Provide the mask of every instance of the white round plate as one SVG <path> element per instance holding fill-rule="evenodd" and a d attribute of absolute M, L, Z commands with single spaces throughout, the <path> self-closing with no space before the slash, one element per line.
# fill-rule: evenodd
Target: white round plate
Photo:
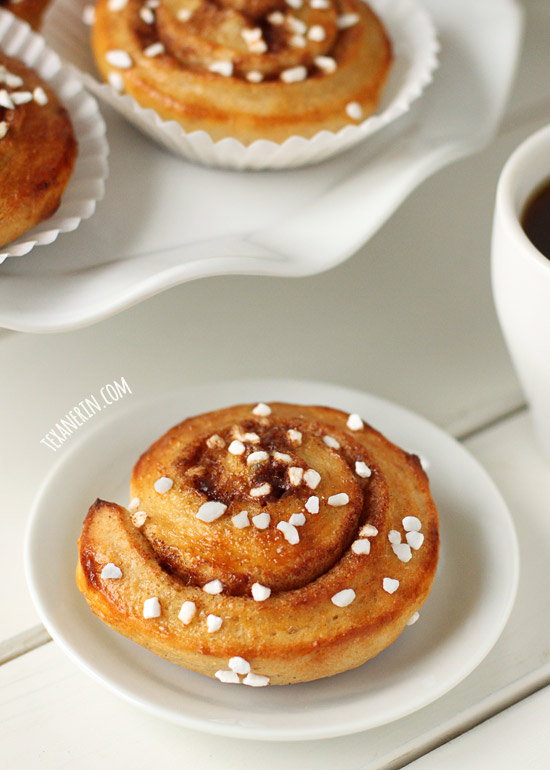
<path fill-rule="evenodd" d="M 250 380 L 203 385 L 120 409 L 111 419 L 98 414 L 96 429 L 78 441 L 49 474 L 35 500 L 27 532 L 25 554 L 27 581 L 40 617 L 55 641 L 76 663 L 115 692 L 157 715 L 191 728 L 233 737 L 270 740 L 294 740 L 327 738 L 373 728 L 411 713 L 446 693 L 472 671 L 490 651 L 507 621 L 516 593 L 519 564 L 518 548 L 512 521 L 503 500 L 486 472 L 455 440 L 428 421 L 400 407 L 370 395 L 337 386 L 306 381 Z M 91 612 L 76 586 L 77 539 L 87 510 L 97 497 L 126 504 L 131 468 L 142 451 L 165 430 L 188 416 L 227 405 L 261 400 L 321 404 L 357 412 L 396 443 L 430 461 L 428 471 L 441 522 L 441 557 L 434 586 L 416 624 L 406 628 L 397 641 L 381 654 L 354 671 L 310 683 L 281 687 L 253 688 L 229 686 L 171 664 L 111 630 Z"/>

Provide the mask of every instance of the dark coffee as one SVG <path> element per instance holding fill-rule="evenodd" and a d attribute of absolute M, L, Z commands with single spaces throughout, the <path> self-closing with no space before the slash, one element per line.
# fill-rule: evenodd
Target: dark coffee
<path fill-rule="evenodd" d="M 532 243 L 546 258 L 550 259 L 550 179 L 548 179 L 530 196 L 524 208 L 521 221 L 522 226 L 529 239 Z"/>

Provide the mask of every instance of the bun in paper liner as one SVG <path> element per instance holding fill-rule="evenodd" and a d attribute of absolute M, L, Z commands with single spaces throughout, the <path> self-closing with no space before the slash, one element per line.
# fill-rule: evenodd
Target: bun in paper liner
<path fill-rule="evenodd" d="M 213 130 L 214 138 L 203 128 L 186 132 L 176 120 L 164 120 L 149 105 L 162 102 L 153 92 L 156 88 L 150 76 L 153 67 L 162 67 L 170 57 L 165 44 L 143 38 L 140 65 L 134 79 L 144 105 L 140 105 L 132 96 L 119 91 L 132 76 L 127 64 L 125 42 L 115 43 L 116 37 L 96 44 L 96 48 L 121 44 L 121 49 L 110 49 L 112 63 L 102 67 L 105 76 L 109 76 L 115 86 L 99 83 L 91 56 L 71 45 L 60 36 L 60 43 L 66 46 L 69 59 L 82 70 L 86 85 L 147 134 L 173 152 L 194 161 L 208 165 L 239 169 L 291 168 L 318 162 L 349 148 L 404 114 L 430 81 L 437 64 L 437 43 L 435 31 L 427 13 L 411 0 L 372 0 L 368 4 L 379 18 L 390 40 L 394 60 L 376 113 L 362 121 L 358 109 L 368 115 L 369 108 L 365 90 L 350 84 L 352 97 L 345 97 L 345 77 L 331 95 L 331 88 L 327 86 L 326 97 L 327 107 L 319 107 L 319 112 L 328 112 L 326 127 L 311 136 L 307 131 L 307 121 L 314 125 L 312 108 L 302 124 L 308 137 L 296 134 L 283 141 L 255 137 L 254 130 L 247 125 L 243 142 L 228 130 L 225 138 L 219 138 L 218 126 Z M 234 92 L 240 94 L 244 101 L 235 95 L 236 122 L 235 129 L 241 128 L 242 104 L 254 104 L 254 93 L 272 92 L 279 98 L 273 80 L 274 74 L 259 72 L 266 82 L 245 85 L 243 69 L 240 80 L 207 71 L 206 77 L 190 87 L 203 91 L 204 82 L 213 83 L 223 96 L 223 104 L 231 107 L 232 93 L 229 81 L 234 80 Z M 306 35 L 319 24 L 312 24 L 305 35 L 295 35 L 306 42 L 305 53 L 300 49 L 284 52 L 290 66 L 285 71 L 293 73 L 303 67 L 300 56 L 318 57 L 312 46 L 317 46 L 323 60 L 331 59 L 331 50 L 322 47 L 330 43 L 334 23 L 333 19 L 327 23 L 328 36 L 324 42 L 310 41 Z M 111 4 L 122 9 L 109 12 L 117 29 L 126 13 L 147 12 L 165 19 L 166 39 L 177 40 L 168 21 L 155 0 L 137 9 L 136 0 Z M 322 105 L 323 97 L 318 68 L 310 66 L 312 76 L 302 83 L 293 81 L 285 84 L 288 93 L 301 93 L 304 86 L 304 112 L 308 103 Z M 88 33 L 81 21 L 73 16 L 61 21 L 82 46 L 88 45 Z M 270 54 L 249 55 L 249 50 L 238 60 L 256 68 L 253 72 L 257 75 L 259 66 L 269 69 L 274 62 L 261 64 Z M 193 37 L 193 55 L 205 66 L 205 53 Z M 326 0 L 332 10 L 323 12 L 333 14 L 333 7 L 347 7 L 348 0 Z M 336 32 L 342 36 L 347 35 L 351 39 L 356 30 L 353 26 Z M 120 35 L 120 41 L 133 39 L 127 28 Z M 105 13 L 100 10 L 99 24 L 104 33 Z M 333 79 L 337 82 L 337 72 L 325 75 L 327 84 Z M 227 66 L 227 60 L 215 61 L 217 68 Z M 160 78 L 168 81 L 169 64 Z M 290 11 L 293 18 L 306 8 L 302 2 L 302 10 Z M 348 71 L 344 53 L 342 75 Z M 167 88 L 166 98 L 173 101 L 171 89 Z M 283 108 L 280 118 L 290 119 Z M 256 40 L 249 43 L 252 48 L 263 40 Z M 227 0 L 227 5 L 238 4 L 238 0 Z M 256 31 L 259 27 L 246 28 L 249 33 Z M 300 101 L 298 97 L 298 106 L 291 109 L 299 113 Z M 180 42 L 187 51 L 189 41 Z M 339 17 L 355 15 L 341 12 Z M 235 72 L 242 65 L 235 64 Z M 272 123 L 277 124 L 277 114 Z M 272 13 L 267 12 L 266 20 Z"/>
<path fill-rule="evenodd" d="M 43 38 L 32 31 L 26 23 L 17 19 L 10 13 L 0 9 L 0 49 L 9 56 L 19 60 L 28 67 L 33 69 L 55 94 L 69 115 L 78 146 L 77 154 L 73 172 L 61 198 L 61 203 L 53 214 L 0 249 L 0 263 L 7 258 L 27 254 L 34 246 L 52 243 L 60 233 L 76 230 L 80 222 L 93 214 L 97 201 L 103 197 L 105 180 L 108 170 L 107 161 L 108 147 L 105 135 L 105 126 L 95 99 L 83 89 L 80 79 L 61 63 L 59 56 L 47 47 Z M 18 131 L 24 131 L 26 125 L 24 121 L 16 127 Z M 0 156 L 3 151 L 0 139 Z"/>
<path fill-rule="evenodd" d="M 439 549 L 438 516 L 420 460 L 395 446 L 357 416 L 327 408 L 274 403 L 236 406 L 188 419 L 165 434 L 140 457 L 132 474 L 130 507 L 97 500 L 87 513 L 79 543 L 77 583 L 93 611 L 112 628 L 173 663 L 228 683 L 255 685 L 300 683 L 336 674 L 360 665 L 383 650 L 416 618 L 434 579 Z"/>

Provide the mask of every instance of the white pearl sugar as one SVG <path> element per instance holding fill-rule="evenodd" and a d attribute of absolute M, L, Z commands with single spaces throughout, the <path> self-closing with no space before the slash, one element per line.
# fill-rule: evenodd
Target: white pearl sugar
<path fill-rule="evenodd" d="M 271 409 L 266 403 L 260 402 L 253 408 L 252 413 L 257 416 L 265 417 L 271 415 Z"/>
<path fill-rule="evenodd" d="M 209 523 L 217 519 L 225 513 L 227 506 L 221 502 L 211 501 L 207 501 L 201 505 L 196 515 L 199 520 Z"/>
<path fill-rule="evenodd" d="M 262 451 L 257 451 L 253 452 L 248 456 L 247 461 L 247 465 L 249 466 L 267 461 L 269 459 L 269 455 L 266 451 L 260 450 Z"/>
<path fill-rule="evenodd" d="M 336 507 L 340 507 L 345 505 L 349 503 L 349 496 L 345 493 L 339 493 L 329 497 L 327 502 L 329 506 Z"/>
<path fill-rule="evenodd" d="M 315 496 L 310 496 L 305 504 L 305 507 L 308 512 L 312 514 L 317 514 L 319 511 L 319 497 Z"/>
<path fill-rule="evenodd" d="M 282 532 L 285 538 L 290 544 L 294 545 L 298 543 L 300 539 L 299 533 L 295 526 L 288 522 L 284 521 L 280 521 L 277 525 L 277 529 Z"/>
<path fill-rule="evenodd" d="M 346 424 L 349 429 L 355 431 L 361 430 L 364 426 L 363 421 L 359 414 L 355 413 L 351 413 L 349 416 Z"/>
<path fill-rule="evenodd" d="M 323 437 L 323 441 L 328 448 L 338 449 L 340 448 L 340 444 L 336 439 L 331 436 L 328 435 Z"/>
<path fill-rule="evenodd" d="M 222 593 L 223 589 L 223 585 L 219 579 L 215 579 L 210 581 L 203 586 L 203 591 L 209 594 L 214 595 Z"/>
<path fill-rule="evenodd" d="M 129 502 L 128 506 L 128 510 L 131 512 L 137 510 L 140 504 L 140 499 L 139 497 L 135 497 Z"/>
<path fill-rule="evenodd" d="M 223 619 L 220 617 L 213 614 L 209 614 L 206 620 L 208 633 L 213 633 L 219 630 L 223 623 Z"/>
<path fill-rule="evenodd" d="M 251 668 L 250 663 L 243 658 L 239 656 L 235 656 L 230 659 L 228 664 L 230 669 L 237 674 L 244 675 L 250 673 Z"/>
<path fill-rule="evenodd" d="M 355 466 L 355 471 L 358 476 L 362 478 L 369 478 L 372 474 L 371 469 L 362 461 L 356 461 Z"/>
<path fill-rule="evenodd" d="M 250 489 L 250 496 L 255 497 L 263 497 L 269 495 L 272 489 L 270 484 L 266 482 L 260 486 Z"/>
<path fill-rule="evenodd" d="M 145 600 L 143 607 L 143 619 L 149 619 L 159 617 L 161 613 L 161 606 L 158 597 L 152 597 Z"/>
<path fill-rule="evenodd" d="M 405 516 L 402 521 L 403 527 L 406 532 L 415 531 L 420 531 L 422 526 L 420 521 L 417 517 L 413 516 Z"/>
<path fill-rule="evenodd" d="M 245 447 L 243 443 L 239 440 L 235 439 L 230 444 L 228 448 L 229 453 L 236 455 L 242 455 L 245 451 Z"/>
<path fill-rule="evenodd" d="M 356 597 L 355 591 L 352 589 L 345 589 L 330 597 L 333 604 L 339 607 L 345 607 L 349 605 L 353 602 Z"/>
<path fill-rule="evenodd" d="M 215 676 L 220 682 L 227 683 L 240 684 L 240 680 L 238 674 L 230 670 L 219 670 L 215 672 Z"/>
<path fill-rule="evenodd" d="M 110 50 L 106 52 L 105 57 L 106 61 L 111 65 L 120 69 L 125 69 L 133 67 L 133 60 L 127 52 L 123 50 L 116 49 L 114 50 Z"/>
<path fill-rule="evenodd" d="M 248 511 L 244 510 L 239 513 L 233 516 L 231 520 L 233 525 L 239 529 L 247 528 L 250 524 L 248 516 Z"/>
<path fill-rule="evenodd" d="M 383 580 L 383 588 L 387 593 L 392 594 L 396 591 L 399 586 L 399 580 L 390 578 L 386 576 Z"/>
<path fill-rule="evenodd" d="M 104 566 L 101 572 L 101 579 L 120 579 L 122 576 L 122 572 L 120 568 L 114 564 L 110 562 Z"/>
<path fill-rule="evenodd" d="M 418 550 L 422 545 L 424 541 L 424 535 L 420 532 L 414 531 L 410 531 L 406 533 L 406 539 L 409 546 L 415 550 Z"/>
<path fill-rule="evenodd" d="M 251 588 L 252 595 L 254 600 L 259 602 L 264 601 L 269 597 L 271 593 L 271 589 L 259 583 L 254 583 Z"/>
<path fill-rule="evenodd" d="M 346 105 L 346 113 L 352 120 L 356 121 L 360 121 L 363 116 L 363 110 L 361 106 L 358 102 L 351 102 Z"/>
<path fill-rule="evenodd" d="M 301 82 L 307 78 L 307 68 L 299 64 L 298 66 L 281 71 L 280 78 L 285 83 L 289 83 Z"/>
<path fill-rule="evenodd" d="M 371 544 L 368 539 L 364 538 L 365 539 L 359 539 L 353 542 L 351 548 L 352 552 L 358 555 L 365 554 L 369 554 L 371 549 Z"/>
<path fill-rule="evenodd" d="M 267 528 L 270 523 L 270 514 L 266 512 L 262 512 L 252 517 L 252 521 L 255 527 L 262 530 Z"/>
<path fill-rule="evenodd" d="M 390 543 L 395 544 L 399 544 L 401 541 L 401 534 L 396 530 L 390 530 L 388 534 L 388 539 Z"/>
<path fill-rule="evenodd" d="M 370 524 L 365 524 L 361 529 L 359 533 L 361 537 L 375 537 L 378 533 L 378 529 Z"/>
<path fill-rule="evenodd" d="M 303 469 L 299 467 L 290 467 L 288 471 L 289 481 L 292 486 L 299 486 L 302 481 L 304 473 Z"/>
<path fill-rule="evenodd" d="M 184 601 L 178 615 L 178 619 L 182 621 L 186 626 L 190 623 L 194 617 L 196 613 L 196 604 L 192 601 Z"/>
<path fill-rule="evenodd" d="M 293 513 L 289 519 L 289 523 L 294 526 L 301 526 L 305 524 L 306 520 L 305 515 L 302 513 Z"/>
<path fill-rule="evenodd" d="M 290 442 L 300 446 L 302 442 L 302 434 L 300 431 L 293 429 L 289 429 L 287 432 L 287 436 Z"/>
<path fill-rule="evenodd" d="M 208 68 L 210 72 L 226 77 L 230 77 L 233 73 L 233 62 L 228 60 L 224 61 L 215 61 L 210 64 Z"/>
<path fill-rule="evenodd" d="M 393 551 L 400 561 L 407 563 L 412 557 L 412 553 L 410 545 L 406 543 L 400 543 L 394 544 L 392 546 Z"/>
<path fill-rule="evenodd" d="M 321 477 L 319 473 L 315 470 L 310 468 L 304 474 L 303 479 L 305 483 L 310 489 L 315 490 L 321 481 Z"/>
<path fill-rule="evenodd" d="M 269 677 L 264 676 L 256 674 L 251 672 L 243 679 L 242 683 L 246 685 L 255 687 L 266 686 L 269 684 Z"/>
<path fill-rule="evenodd" d="M 154 488 L 156 492 L 160 494 L 164 494 L 172 488 L 174 483 L 173 480 L 165 476 L 160 477 L 154 484 Z"/>
<path fill-rule="evenodd" d="M 420 617 L 419 612 L 415 612 L 411 617 L 407 623 L 406 625 L 409 626 L 414 625 Z"/>

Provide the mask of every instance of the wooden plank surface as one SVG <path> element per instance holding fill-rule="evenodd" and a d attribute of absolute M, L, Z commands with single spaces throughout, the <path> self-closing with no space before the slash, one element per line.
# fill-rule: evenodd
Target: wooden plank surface
<path fill-rule="evenodd" d="M 453 741 L 409 765 L 409 770 L 463 770 L 466 766 L 472 770 L 486 770 L 488 766 L 487 761 L 487 747 L 491 747 L 491 766 L 500 770 L 543 770 L 548 767 L 550 754 L 550 732 L 547 727 L 550 714 L 550 687 L 546 687 Z"/>

